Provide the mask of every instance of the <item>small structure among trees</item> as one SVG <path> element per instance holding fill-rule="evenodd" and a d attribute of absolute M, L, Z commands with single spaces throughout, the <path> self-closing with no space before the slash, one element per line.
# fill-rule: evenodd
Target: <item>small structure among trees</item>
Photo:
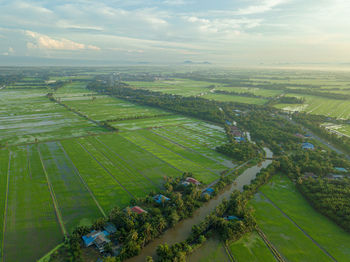
<path fill-rule="evenodd" d="M 88 234 L 82 237 L 83 240 L 86 247 L 88 247 L 93 245 L 97 246 L 96 247 L 101 253 L 104 252 L 104 248 L 107 244 L 111 242 L 109 238 L 107 237 L 110 235 L 107 231 L 93 230 Z"/>

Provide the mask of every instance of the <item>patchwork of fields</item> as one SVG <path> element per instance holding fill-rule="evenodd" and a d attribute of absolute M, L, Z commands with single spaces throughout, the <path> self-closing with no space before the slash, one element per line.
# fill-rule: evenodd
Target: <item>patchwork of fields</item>
<path fill-rule="evenodd" d="M 264 232 L 269 240 L 273 243 L 279 252 L 289 261 L 332 261 L 331 256 L 337 261 L 348 261 L 350 254 L 350 237 L 348 233 L 343 230 L 331 221 L 314 210 L 300 194 L 290 180 L 284 176 L 276 175 L 269 184 L 262 187 L 261 191 L 265 195 L 257 194 L 251 203 L 255 210 L 258 224 Z"/>
<path fill-rule="evenodd" d="M 186 96 L 200 96 L 204 98 L 220 101 L 244 103 L 260 105 L 264 105 L 272 98 L 282 95 L 305 98 L 305 104 L 277 104 L 276 107 L 290 111 L 303 111 L 312 114 L 324 115 L 342 119 L 350 119 L 350 104 L 349 100 L 329 98 L 323 96 L 293 93 L 293 89 L 314 91 L 318 92 L 350 95 L 350 89 L 349 79 L 347 73 L 333 72 L 305 71 L 300 70 L 296 71 L 266 70 L 257 71 L 250 72 L 244 71 L 231 72 L 219 77 L 214 74 L 210 76 L 206 75 L 195 75 L 196 78 L 210 79 L 210 81 L 198 81 L 182 78 L 171 78 L 164 80 L 147 81 L 143 82 L 139 81 L 125 81 L 132 87 L 147 89 L 164 93 L 181 95 Z M 214 90 L 241 93 L 249 93 L 257 97 L 250 97 L 243 95 L 238 95 L 215 93 Z M 190 79 L 194 75 L 188 75 Z"/>
<path fill-rule="evenodd" d="M 98 217 L 105 215 L 115 206 L 124 207 L 128 205 L 131 199 L 143 196 L 149 192 L 162 186 L 165 176 L 178 176 L 187 171 L 193 172 L 202 182 L 208 183 L 220 177 L 220 172 L 235 167 L 230 160 L 214 150 L 215 146 L 222 144 L 226 139 L 223 129 L 207 123 L 185 119 L 182 124 L 150 129 L 141 128 L 134 131 L 127 131 L 116 134 L 96 135 L 50 142 L 11 147 L 0 150 L 1 158 L 1 193 L 0 198 L 1 222 L 4 226 L 1 232 L 1 242 L 4 252 L 4 261 L 23 261 L 24 256 L 30 260 L 36 259 L 61 242 L 65 233 L 69 233 L 78 225 L 90 224 Z M 20 248 L 21 252 L 16 252 Z"/>

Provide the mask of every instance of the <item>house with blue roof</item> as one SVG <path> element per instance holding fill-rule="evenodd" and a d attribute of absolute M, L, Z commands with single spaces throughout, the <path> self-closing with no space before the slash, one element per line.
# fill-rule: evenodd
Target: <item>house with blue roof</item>
<path fill-rule="evenodd" d="M 225 121 L 227 125 L 232 125 L 230 121 L 226 120 Z"/>
<path fill-rule="evenodd" d="M 309 143 L 302 143 L 302 148 L 306 150 L 314 150 L 315 148 L 313 144 Z"/>
<path fill-rule="evenodd" d="M 348 170 L 342 167 L 335 167 L 335 170 L 341 172 L 346 173 L 347 171 Z"/>
<path fill-rule="evenodd" d="M 237 136 L 233 138 L 237 141 L 235 142 L 241 142 L 245 141 L 245 138 L 243 137 L 239 137 Z"/>
<path fill-rule="evenodd" d="M 207 194 L 212 195 L 214 193 L 214 189 L 212 188 L 208 188 L 204 190 L 203 194 Z"/>
<path fill-rule="evenodd" d="M 153 199 L 154 199 L 156 203 L 160 204 L 162 203 L 170 200 L 171 199 L 163 195 L 159 194 L 153 197 Z"/>
<path fill-rule="evenodd" d="M 82 237 L 84 243 L 86 247 L 91 247 L 89 246 L 95 245 L 96 247 L 101 253 L 105 251 L 104 250 L 105 245 L 111 242 L 109 238 L 108 239 L 109 234 L 106 230 L 102 231 L 98 230 L 99 231 L 93 230 L 88 234 Z"/>
<path fill-rule="evenodd" d="M 236 216 L 232 215 L 231 216 L 227 216 L 223 218 L 226 220 L 231 221 L 238 221 L 242 219 Z"/>
<path fill-rule="evenodd" d="M 106 230 L 109 234 L 113 234 L 116 233 L 117 229 L 116 229 L 115 225 L 109 222 L 104 226 L 105 232 Z"/>

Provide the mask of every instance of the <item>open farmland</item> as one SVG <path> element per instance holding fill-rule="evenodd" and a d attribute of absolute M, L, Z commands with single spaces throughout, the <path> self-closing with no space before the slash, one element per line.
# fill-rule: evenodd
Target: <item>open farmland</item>
<path fill-rule="evenodd" d="M 247 261 L 256 262 L 277 261 L 272 253 L 262 239 L 255 231 L 244 236 L 236 242 L 229 244 L 229 249 L 236 262 L 243 262 Z"/>
<path fill-rule="evenodd" d="M 185 96 L 196 96 L 202 93 L 209 92 L 210 89 L 216 86 L 222 86 L 220 84 L 202 81 L 196 81 L 188 79 L 172 78 L 173 79 L 160 80 L 156 80 L 151 82 L 131 81 L 126 81 L 126 83 L 133 87 L 152 90 L 153 91 Z"/>
<path fill-rule="evenodd" d="M 275 106 L 288 111 L 303 111 L 310 114 L 323 115 L 340 119 L 350 119 L 350 100 L 339 100 L 321 97 L 305 95 L 302 96 L 297 94 L 291 96 L 297 97 L 301 97 L 305 98 L 305 102 L 303 105 L 299 105 L 281 104 Z"/>
<path fill-rule="evenodd" d="M 332 261 L 326 252 L 339 261 L 348 261 L 350 254 L 350 238 L 348 234 L 331 221 L 314 210 L 300 194 L 292 183 L 284 176 L 275 176 L 268 185 L 263 186 L 261 190 L 268 198 L 260 194 L 251 203 L 256 210 L 257 222 L 268 238 L 276 247 L 281 253 L 285 257 L 290 261 Z"/>
<path fill-rule="evenodd" d="M 1 90 L 0 101 L 0 145 L 11 145 L 66 138 L 85 135 L 89 133 L 98 133 L 104 130 L 92 123 L 78 116 L 59 105 L 52 102 L 45 96 L 46 92 L 35 90 L 30 91 L 26 90 L 14 91 L 13 90 Z"/>
<path fill-rule="evenodd" d="M 196 250 L 188 257 L 187 261 L 196 262 L 230 262 L 231 260 L 225 249 L 224 244 L 220 241 L 214 238 L 209 238 L 200 248 Z"/>
<path fill-rule="evenodd" d="M 60 99 L 62 103 L 75 110 L 85 115 L 94 120 L 99 121 L 113 121 L 142 118 L 158 116 L 159 115 L 170 115 L 170 113 L 159 109 L 133 104 L 129 102 L 107 96 L 96 95 L 87 95 L 83 96 L 75 96 L 63 97 Z"/>
<path fill-rule="evenodd" d="M 242 103 L 253 104 L 262 105 L 264 104 L 269 100 L 261 98 L 249 97 L 235 95 L 219 94 L 215 93 L 212 93 L 204 95 L 202 97 L 207 99 L 220 101 L 227 102 L 233 102 Z"/>
<path fill-rule="evenodd" d="M 196 177 L 205 183 L 211 182 L 218 178 L 220 173 L 235 166 L 228 158 L 216 152 L 214 148 L 227 140 L 224 131 L 221 127 L 199 121 L 185 118 L 174 125 L 128 131 L 124 131 L 119 134 L 115 133 L 82 137 L 49 142 L 30 144 L 26 146 L 11 147 L 1 150 L 1 186 L 4 190 L 0 198 L 2 217 L 1 222 L 5 225 L 2 238 L 5 252 L 4 261 L 20 261 L 25 257 L 33 260 L 60 243 L 64 234 L 69 233 L 78 225 L 90 225 L 97 217 L 104 216 L 115 206 L 126 207 L 132 198 L 144 196 L 152 190 L 161 187 L 165 176 L 179 176 L 184 172 L 193 172 Z M 36 234 L 38 240 L 28 243 L 29 239 L 33 239 L 32 234 Z M 16 252 L 19 245 L 24 253 Z M 7 177 L 9 177 L 9 189 L 7 194 Z M 7 168 L 9 158 L 10 162 L 9 174 Z"/>

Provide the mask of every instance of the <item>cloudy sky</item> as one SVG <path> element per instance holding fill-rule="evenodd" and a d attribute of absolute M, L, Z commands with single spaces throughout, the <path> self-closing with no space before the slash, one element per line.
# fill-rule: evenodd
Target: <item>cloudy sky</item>
<path fill-rule="evenodd" d="M 156 63 L 176 63 L 188 60 L 237 65 L 242 64 L 277 63 L 350 63 L 350 0 L 164 0 L 101 0 L 97 1 L 83 0 L 68 1 L 64 0 L 34 0 L 30 1 L 0 0 L 0 60 L 6 58 L 6 61 L 22 57 L 31 58 L 53 58 L 98 61 L 128 61 L 132 62 L 141 61 Z"/>

